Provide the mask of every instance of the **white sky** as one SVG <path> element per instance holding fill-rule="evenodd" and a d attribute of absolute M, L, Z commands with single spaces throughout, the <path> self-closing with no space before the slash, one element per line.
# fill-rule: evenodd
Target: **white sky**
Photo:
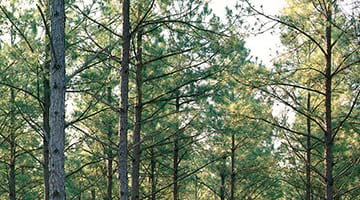
<path fill-rule="evenodd" d="M 269 31 L 259 35 L 247 37 L 245 46 L 251 50 L 251 55 L 254 57 L 258 57 L 258 59 L 262 61 L 268 67 L 272 66 L 271 60 L 275 55 L 275 51 L 280 46 L 280 42 L 279 35 L 272 35 Z M 251 0 L 252 4 L 258 8 L 262 5 L 265 13 L 272 15 L 278 14 L 285 5 L 285 0 Z M 213 10 L 216 15 L 220 16 L 224 16 L 225 10 L 226 5 L 231 8 L 235 5 L 237 0 L 211 0 L 209 5 Z M 253 18 L 248 20 L 252 23 L 256 20 Z"/>
<path fill-rule="evenodd" d="M 275 51 L 281 47 L 280 42 L 279 34 L 272 35 L 269 31 L 262 34 L 250 36 L 246 41 L 245 46 L 251 50 L 251 55 L 258 58 L 266 67 L 271 68 L 272 66 L 272 60 L 275 56 Z M 260 9 L 261 5 L 263 10 L 266 14 L 273 15 L 279 14 L 282 9 L 285 5 L 285 0 L 250 0 L 255 7 Z M 224 16 L 226 5 L 230 8 L 234 6 L 237 0 L 230 0 L 226 1 L 222 0 L 211 0 L 210 6 L 214 11 L 216 15 L 220 16 Z M 295 113 L 290 111 L 284 104 L 278 103 L 273 105 L 272 115 L 280 117 L 280 116 L 284 115 L 288 117 L 288 121 L 291 125 L 295 119 Z M 249 24 L 255 23 L 254 22 L 257 18 L 251 18 Z M 275 146 L 278 147 L 281 143 L 275 141 Z"/>
<path fill-rule="evenodd" d="M 246 43 L 245 46 L 251 50 L 251 55 L 257 58 L 262 61 L 264 65 L 270 68 L 272 67 L 272 60 L 276 55 L 276 49 L 281 53 L 281 48 L 279 36 L 279 33 L 272 35 L 269 31 L 265 33 L 260 35 L 252 36 L 246 39 Z M 271 15 L 279 14 L 286 4 L 285 0 L 250 0 L 253 5 L 257 8 L 260 8 L 261 4 L 264 12 Z M 224 16 L 226 6 L 232 8 L 236 4 L 237 0 L 209 0 L 210 2 L 209 6 L 213 9 L 214 13 L 219 16 Z M 339 2 L 342 10 L 348 15 L 359 15 L 360 11 L 360 0 L 343 0 Z M 249 20 L 254 20 L 251 23 L 255 22 L 255 18 Z"/>

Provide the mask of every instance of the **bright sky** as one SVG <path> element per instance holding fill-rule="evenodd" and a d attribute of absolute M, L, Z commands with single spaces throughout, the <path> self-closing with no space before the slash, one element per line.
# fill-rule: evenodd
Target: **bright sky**
<path fill-rule="evenodd" d="M 272 66 L 272 60 L 275 56 L 275 51 L 280 48 L 280 43 L 279 34 L 272 35 L 269 31 L 262 34 L 251 36 L 248 39 L 247 37 L 245 46 L 251 50 L 251 55 L 258 58 L 265 66 L 270 67 Z M 261 5 L 263 10 L 266 14 L 273 15 L 279 14 L 282 9 L 285 5 L 285 0 L 250 0 L 255 7 L 260 9 Z M 218 16 L 223 16 L 225 12 L 225 7 L 227 6 L 230 8 L 234 6 L 237 0 L 229 0 L 225 2 L 224 0 L 211 0 L 210 6 Z M 273 106 L 272 116 L 281 116 L 284 114 L 287 116 L 290 124 L 295 120 L 295 113 L 290 111 L 285 105 L 279 102 Z M 253 18 L 249 23 L 250 24 L 254 23 L 257 18 Z M 275 141 L 276 148 L 280 145 L 279 141 Z"/>
<path fill-rule="evenodd" d="M 272 66 L 271 59 L 275 56 L 275 52 L 277 48 L 280 44 L 279 36 L 275 34 L 275 35 L 270 34 L 270 32 L 267 32 L 260 35 L 252 36 L 246 39 L 246 47 L 251 50 L 251 55 L 258 58 L 263 61 L 264 64 L 269 67 Z M 285 6 L 285 0 L 251 0 L 252 4 L 259 8 L 262 4 L 264 12 L 271 15 L 278 14 L 281 9 Z M 235 5 L 237 0 L 211 0 L 210 7 L 214 10 L 215 14 L 220 15 L 218 16 L 223 16 L 225 12 L 225 8 L 227 5 L 230 9 Z M 254 20 L 256 19 L 251 19 Z"/>
<path fill-rule="evenodd" d="M 279 33 L 272 35 L 269 31 L 260 35 L 252 36 L 246 39 L 246 47 L 251 50 L 251 55 L 255 57 L 262 61 L 265 66 L 270 67 L 272 66 L 272 60 L 276 55 L 276 50 L 282 49 L 281 48 L 279 36 Z M 261 4 L 263 11 L 267 14 L 274 15 L 279 13 L 286 4 L 285 0 L 250 0 L 253 5 L 257 8 L 260 8 Z M 210 0 L 210 6 L 217 16 L 224 16 L 226 6 L 232 8 L 236 4 L 237 0 Z M 360 0 L 343 0 L 339 2 L 341 10 L 343 10 L 348 16 L 353 15 L 358 16 L 360 12 Z M 255 21 L 255 18 L 251 19 Z"/>

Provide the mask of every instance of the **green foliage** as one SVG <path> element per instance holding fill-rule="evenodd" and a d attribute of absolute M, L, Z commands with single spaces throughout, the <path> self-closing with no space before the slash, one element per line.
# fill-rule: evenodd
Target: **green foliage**
<path fill-rule="evenodd" d="M 324 172 L 323 155 L 324 77 L 323 72 L 325 67 L 323 54 L 325 25 L 318 1 L 304 0 L 290 0 L 278 19 L 285 23 L 281 26 L 281 42 L 290 52 L 277 58 L 273 69 L 249 61 L 250 54 L 240 33 L 245 26 L 242 16 L 252 10 L 239 2 L 236 10 L 226 8 L 226 22 L 214 14 L 207 1 L 195 0 L 159 1 L 131 1 L 131 26 L 132 36 L 129 78 L 129 153 L 133 151 L 132 135 L 135 123 L 134 114 L 138 95 L 136 69 L 141 64 L 142 119 L 141 123 L 140 194 L 142 199 L 149 199 L 152 192 L 156 192 L 156 199 L 172 199 L 174 142 L 177 138 L 179 150 L 179 187 L 180 199 L 220 199 L 222 186 L 225 198 L 230 199 L 231 177 L 235 177 L 235 199 L 303 199 L 304 190 L 305 164 L 303 160 L 306 150 L 306 121 L 311 117 L 311 153 L 313 166 L 320 172 Z M 68 0 L 66 6 L 67 111 L 66 116 L 66 189 L 68 199 L 102 199 L 106 198 L 107 182 L 107 163 L 111 158 L 113 170 L 113 198 L 118 197 L 117 169 L 119 98 L 119 88 L 121 64 L 121 34 L 122 14 L 118 0 L 92 1 Z M 0 188 L 0 199 L 8 199 L 8 192 L 11 151 L 11 142 L 15 142 L 16 190 L 18 199 L 43 199 L 43 160 L 45 85 L 48 76 L 45 66 L 51 52 L 46 48 L 48 41 L 43 20 L 35 1 L 12 0 L 1 4 L 8 16 L 0 14 L 0 178 L 4 183 Z M 345 200 L 358 198 L 360 140 L 358 124 L 359 113 L 358 96 L 359 75 L 357 42 L 352 34 L 353 26 L 339 8 L 335 8 L 333 34 L 333 78 L 332 103 L 333 125 L 336 136 L 334 150 L 335 163 L 334 174 L 339 174 L 335 184 L 336 190 Z M 322 175 L 312 170 L 312 192 L 315 199 L 323 196 Z M 46 2 L 40 2 L 39 6 L 48 21 Z M 307 109 L 307 93 L 311 93 L 311 110 Z M 11 100 L 11 90 L 15 91 L 15 99 Z M 309 33 L 311 38 L 303 34 L 299 30 Z M 232 149 L 236 158 L 231 160 Z M 233 137 L 235 148 L 231 147 Z M 141 50 L 142 60 L 138 58 Z M 142 42 L 137 38 L 140 33 Z"/>

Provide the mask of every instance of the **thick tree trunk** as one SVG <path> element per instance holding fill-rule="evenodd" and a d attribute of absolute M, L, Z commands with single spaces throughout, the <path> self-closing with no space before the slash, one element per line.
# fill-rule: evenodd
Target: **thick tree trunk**
<path fill-rule="evenodd" d="M 51 91 L 50 100 L 51 104 L 50 109 L 50 142 L 49 147 L 50 157 L 49 161 L 50 175 L 50 180 L 49 184 L 50 188 L 49 194 L 51 200 L 62 200 L 66 199 L 65 188 L 64 156 L 64 148 L 65 132 L 64 128 L 65 116 L 65 53 L 65 19 L 64 0 L 53 0 L 52 3 L 51 21 L 52 53 L 51 69 L 50 74 L 50 83 Z"/>
<path fill-rule="evenodd" d="M 305 168 L 306 174 L 306 181 L 305 196 L 305 200 L 311 200 L 311 122 L 310 118 L 307 118 L 307 135 L 306 140 L 307 138 L 306 147 L 306 170 Z M 307 101 L 307 112 L 310 113 L 311 111 L 311 95 L 309 91 Z"/>
<path fill-rule="evenodd" d="M 326 78 L 325 85 L 325 93 L 326 91 L 325 100 L 325 121 L 326 125 L 325 140 L 325 185 L 325 200 L 333 200 L 334 193 L 333 192 L 333 188 L 334 184 L 333 179 L 333 141 L 332 118 L 331 104 L 332 98 L 332 78 L 331 73 L 332 63 L 332 46 L 331 41 L 332 33 L 331 29 L 332 13 L 331 9 L 332 5 L 329 4 L 327 14 L 325 35 L 326 41 L 326 52 L 325 59 L 326 65 L 325 74 Z"/>
<path fill-rule="evenodd" d="M 10 159 L 9 168 L 10 166 L 9 173 L 9 199 L 12 200 L 16 200 L 16 176 L 15 172 L 16 156 L 16 140 L 15 127 L 14 129 L 15 123 L 15 97 L 14 90 L 12 87 L 10 90 L 10 94 L 11 114 L 11 126 L 10 130 L 11 130 L 9 139 L 10 143 Z"/>
<path fill-rule="evenodd" d="M 136 81 L 136 92 L 137 94 L 135 108 L 135 123 L 133 137 L 133 144 L 134 148 L 133 152 L 132 173 L 132 192 L 131 199 L 134 200 L 138 200 L 139 198 L 139 182 L 140 160 L 141 155 L 140 146 L 141 133 L 142 105 L 142 32 L 140 29 L 137 35 L 137 53 L 136 58 L 137 56 L 137 62 L 135 75 Z"/>
<path fill-rule="evenodd" d="M 46 46 L 45 49 L 45 62 L 43 68 L 43 94 L 44 98 L 43 102 L 43 129 L 44 133 L 43 140 L 43 170 L 44 176 L 43 174 L 44 188 L 44 195 L 43 199 L 45 200 L 49 200 L 49 152 L 50 130 L 50 104 L 51 106 L 50 99 L 50 79 L 49 81 L 50 73 L 50 64 L 51 60 L 50 57 L 51 53 L 50 40 L 48 36 L 46 34 L 45 39 Z M 46 17 L 49 18 L 50 12 L 50 7 L 48 4 L 48 0 L 47 2 Z"/>
<path fill-rule="evenodd" d="M 111 147 L 106 147 L 107 161 L 107 189 L 106 200 L 112 200 L 112 196 L 113 178 L 113 155 Z M 108 126 L 107 135 L 109 143 L 109 146 L 113 134 L 112 127 L 112 125 L 109 121 Z M 111 106 L 112 100 L 111 88 L 109 86 L 107 89 L 108 102 Z"/>
<path fill-rule="evenodd" d="M 128 76 L 129 72 L 130 52 L 130 42 L 131 38 L 130 31 L 130 20 L 129 16 L 130 8 L 130 0 L 123 0 L 122 10 L 123 16 L 123 33 L 122 56 L 121 77 L 121 81 L 120 88 L 121 92 L 120 97 L 121 101 L 120 103 L 121 107 L 119 119 L 119 140 L 119 151 L 118 155 L 119 159 L 119 190 L 120 200 L 128 200 L 129 195 L 128 188 L 128 171 L 127 164 L 128 150 L 127 146 L 128 118 Z"/>
<path fill-rule="evenodd" d="M 235 149 L 236 151 L 235 142 L 235 132 L 232 132 L 232 138 L 231 155 L 231 170 L 230 191 L 230 200 L 236 200 L 234 199 L 235 187 Z"/>

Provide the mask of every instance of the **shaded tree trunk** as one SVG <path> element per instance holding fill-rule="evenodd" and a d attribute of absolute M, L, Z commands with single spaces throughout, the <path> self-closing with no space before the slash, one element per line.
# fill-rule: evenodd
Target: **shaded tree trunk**
<path fill-rule="evenodd" d="M 197 200 L 198 200 L 199 196 L 199 179 L 196 175 L 195 177 L 195 190 L 194 199 Z"/>
<path fill-rule="evenodd" d="M 49 81 L 50 73 L 50 65 L 51 61 L 50 59 L 51 51 L 50 40 L 47 34 L 45 37 L 45 62 L 43 68 L 43 94 L 44 98 L 43 103 L 43 129 L 44 133 L 43 138 L 43 170 L 44 176 L 43 174 L 44 188 L 44 195 L 43 199 L 45 200 L 49 200 L 49 152 L 50 130 L 50 104 L 51 106 L 50 99 L 50 79 Z M 46 14 L 46 23 L 47 23 L 49 19 L 50 11 L 49 1 L 46 1 L 47 5 Z"/>
<path fill-rule="evenodd" d="M 9 139 L 10 145 L 10 150 L 9 177 L 9 199 L 12 200 L 16 200 L 16 175 L 15 171 L 16 157 L 16 142 L 15 127 L 14 129 L 15 123 L 15 97 L 14 90 L 12 87 L 10 90 L 10 101 L 11 107 L 10 120 L 11 127 L 10 128 L 10 135 Z"/>
<path fill-rule="evenodd" d="M 129 73 L 130 51 L 130 42 L 131 38 L 130 31 L 130 19 L 129 15 L 130 11 L 130 0 L 123 0 L 122 4 L 123 24 L 123 35 L 122 54 L 121 73 L 120 71 L 121 80 L 120 89 L 121 93 L 120 100 L 121 110 L 120 108 L 119 125 L 119 150 L 118 154 L 119 164 L 119 192 L 120 200 L 128 200 L 129 195 L 128 188 L 128 169 L 127 164 L 128 150 L 127 146 L 128 118 L 128 83 L 129 79 L 128 77 Z"/>
<path fill-rule="evenodd" d="M 307 135 L 306 140 L 307 138 L 306 147 L 306 170 L 305 168 L 306 174 L 306 181 L 305 196 L 305 200 L 311 200 L 311 121 L 309 117 L 308 116 L 306 120 L 307 122 Z M 308 92 L 307 105 L 307 112 L 310 113 L 311 111 L 311 96 L 310 92 Z"/>
<path fill-rule="evenodd" d="M 151 200 L 156 200 L 156 177 L 155 173 L 156 167 L 156 162 L 155 158 L 156 160 L 154 149 L 154 147 L 152 147 L 150 151 L 151 155 L 151 161 L 150 165 L 151 169 L 150 168 L 151 172 L 151 178 L 150 176 L 151 182 Z M 154 144 L 154 140 L 153 138 L 153 142 Z"/>
<path fill-rule="evenodd" d="M 112 196 L 113 178 L 113 155 L 111 147 L 106 147 L 107 161 L 107 187 L 106 200 L 112 200 Z M 109 121 L 108 126 L 107 135 L 109 143 L 109 146 L 113 134 L 111 121 L 110 123 Z M 111 89 L 109 86 L 107 89 L 108 102 L 110 106 L 112 102 L 112 98 Z"/>
<path fill-rule="evenodd" d="M 49 79 L 47 78 L 49 74 L 48 73 L 49 67 L 48 69 L 44 69 L 48 72 L 44 75 L 43 81 L 44 87 L 44 96 L 43 125 L 44 134 L 43 139 L 43 170 L 44 176 L 43 174 L 44 188 L 44 200 L 48 200 L 49 198 L 49 151 L 50 131 L 49 117 L 50 101 L 50 88 Z"/>
<path fill-rule="evenodd" d="M 173 184 L 173 200 L 178 200 L 178 160 L 179 156 L 178 139 L 176 135 L 173 144 Z"/>
<path fill-rule="evenodd" d="M 142 32 L 140 29 L 137 35 L 137 47 L 136 56 L 137 62 L 135 74 L 136 82 L 136 95 L 137 93 L 135 108 L 135 123 L 133 137 L 133 144 L 134 148 L 133 152 L 132 173 L 132 183 L 131 200 L 139 200 L 139 182 L 140 160 L 141 155 L 140 144 L 141 136 L 142 102 L 142 48 Z"/>
<path fill-rule="evenodd" d="M 50 74 L 50 85 L 51 89 L 50 100 L 51 104 L 50 109 L 50 135 L 49 154 L 50 152 L 49 167 L 50 178 L 49 185 L 49 194 L 51 200 L 62 200 L 66 199 L 65 186 L 64 155 L 65 125 L 65 84 L 65 19 L 64 0 L 53 0 L 51 4 L 52 6 L 51 11 L 51 33 L 52 41 L 51 50 L 52 54 Z"/>
<path fill-rule="evenodd" d="M 179 158 L 179 151 L 178 142 L 179 144 L 178 136 L 178 132 L 176 132 L 175 136 L 174 134 L 173 149 L 173 200 L 178 200 L 178 195 L 179 197 L 178 190 L 178 176 Z M 180 109 L 180 102 L 179 93 L 176 99 L 176 113 L 179 113 Z"/>
<path fill-rule="evenodd" d="M 232 138 L 231 155 L 231 168 L 230 191 L 230 200 L 234 200 L 235 186 L 235 152 L 236 148 L 235 143 L 235 133 L 233 130 L 232 134 Z"/>
<path fill-rule="evenodd" d="M 333 192 L 333 187 L 334 183 L 333 178 L 333 141 L 332 118 L 331 103 L 332 99 L 332 76 L 331 72 L 332 64 L 332 46 L 331 41 L 332 33 L 332 29 L 331 25 L 332 21 L 332 5 L 329 1 L 328 8 L 326 14 L 326 23 L 327 23 L 325 32 L 326 46 L 326 51 L 325 60 L 326 64 L 325 73 L 326 80 L 325 81 L 325 122 L 326 126 L 325 139 L 325 185 L 325 200 L 333 200 L 334 193 Z"/>
<path fill-rule="evenodd" d="M 225 200 L 225 175 L 222 171 L 220 174 L 221 181 L 220 190 L 220 198 L 221 200 Z"/>
<path fill-rule="evenodd" d="M 79 189 L 78 200 L 81 200 L 82 198 L 83 189 L 82 184 L 82 180 L 80 180 L 79 185 Z"/>
<path fill-rule="evenodd" d="M 91 191 L 91 200 L 96 200 L 96 191 L 94 187 Z"/>

